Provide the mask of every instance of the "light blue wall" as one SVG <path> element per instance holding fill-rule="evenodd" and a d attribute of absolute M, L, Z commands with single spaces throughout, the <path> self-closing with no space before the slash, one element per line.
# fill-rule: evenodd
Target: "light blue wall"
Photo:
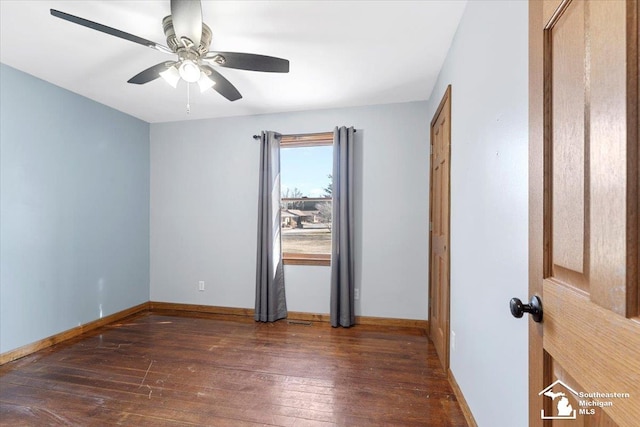
<path fill-rule="evenodd" d="M 409 103 L 156 124 L 151 124 L 151 300 L 247 308 L 254 307 L 259 145 L 251 136 L 263 130 L 274 130 L 285 134 L 333 131 L 335 125 L 352 125 L 357 128 L 355 154 L 355 215 L 356 285 L 362 298 L 356 302 L 356 313 L 365 316 L 418 319 L 427 319 L 428 226 L 428 139 L 429 120 L 426 101 Z M 286 266 L 285 276 L 288 307 L 291 311 L 329 313 L 330 267 Z M 206 290 L 200 293 L 196 287 L 199 280 L 206 281 Z"/>
<path fill-rule="evenodd" d="M 428 115 L 432 117 L 448 84 L 452 85 L 451 204 L 451 329 L 455 334 L 455 348 L 451 347 L 451 369 L 479 426 L 527 426 L 528 415 L 527 319 L 516 320 L 509 314 L 508 301 L 515 296 L 528 300 L 528 183 L 528 6 L 526 1 L 478 1 L 469 1 L 430 101 Z"/>
<path fill-rule="evenodd" d="M 0 352 L 5 352 L 146 301 L 149 297 L 149 124 L 40 80 L 2 64 L 0 71 Z"/>

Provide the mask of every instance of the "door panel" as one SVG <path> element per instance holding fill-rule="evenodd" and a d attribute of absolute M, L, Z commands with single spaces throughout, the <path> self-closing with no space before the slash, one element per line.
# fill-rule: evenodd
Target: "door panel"
<path fill-rule="evenodd" d="M 640 322 L 638 318 L 638 149 L 638 0 L 565 0 L 530 3 L 530 293 L 543 296 L 543 324 L 530 326 L 530 425 L 542 425 L 546 416 L 546 425 L 589 426 L 637 426 L 640 418 Z M 579 397 L 579 393 L 621 393 L 622 397 Z M 593 401 L 612 406 L 585 405 Z M 567 419 L 572 412 L 577 419 Z"/>
<path fill-rule="evenodd" d="M 635 299 L 638 283 L 626 279 L 631 275 L 626 270 L 626 243 L 627 213 L 626 209 L 627 187 L 626 179 L 627 129 L 625 117 L 626 103 L 626 70 L 624 66 L 626 53 L 625 44 L 625 1 L 604 2 L 591 0 L 588 4 L 590 12 L 590 33 L 598 36 L 591 38 L 590 90 L 591 190 L 592 225 L 590 230 L 593 243 L 591 250 L 593 264 L 590 271 L 592 284 L 591 301 L 624 316 L 637 314 L 637 299 Z"/>
<path fill-rule="evenodd" d="M 576 413 L 576 418 L 568 420 L 553 420 L 553 427 L 615 427 L 616 425 L 604 411 L 594 411 L 594 415 L 587 415 Z M 575 390 L 583 390 L 584 388 L 559 365 L 552 362 L 550 369 L 553 381 L 559 380 L 570 387 Z M 554 410 L 550 404 L 547 413 Z M 551 399 L 547 401 L 551 404 Z"/>
<path fill-rule="evenodd" d="M 592 392 L 612 392 L 629 393 L 631 398 L 613 399 L 615 412 L 609 415 L 621 425 L 637 426 L 640 414 L 640 325 L 634 320 L 624 318 L 591 302 L 589 297 L 566 286 L 556 284 L 550 280 L 546 280 L 543 288 L 544 320 L 544 348 L 551 358 L 553 364 L 565 370 L 581 387 L 575 391 Z M 578 401 L 574 400 L 574 408 L 578 409 Z M 603 408 L 606 413 L 610 408 Z M 550 376 L 549 385 L 553 382 Z"/>
<path fill-rule="evenodd" d="M 552 144 L 553 173 L 552 178 L 553 253 L 553 270 L 555 274 L 574 284 L 586 286 L 584 278 L 585 266 L 585 168 L 585 128 L 584 123 L 585 113 L 584 92 L 584 10 L 583 3 L 578 3 L 565 12 L 553 29 L 552 61 L 553 83 L 552 135 L 553 141 L 562 140 L 562 144 Z"/>
<path fill-rule="evenodd" d="M 431 223 L 430 244 L 430 295 L 429 334 L 444 369 L 448 369 L 449 365 L 449 202 L 450 195 L 449 186 L 450 132 L 450 96 L 451 90 L 449 86 L 435 114 L 431 124 L 431 195 L 430 199 L 431 212 L 430 219 Z"/>

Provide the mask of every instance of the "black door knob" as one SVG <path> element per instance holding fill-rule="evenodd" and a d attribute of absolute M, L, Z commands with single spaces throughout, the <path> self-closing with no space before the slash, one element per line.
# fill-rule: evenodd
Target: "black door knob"
<path fill-rule="evenodd" d="M 512 298 L 510 301 L 510 309 L 513 316 L 517 318 L 521 318 L 525 312 L 531 314 L 534 322 L 541 322 L 543 315 L 542 304 L 540 298 L 537 296 L 532 296 L 529 304 L 523 304 L 521 300 L 517 298 Z"/>

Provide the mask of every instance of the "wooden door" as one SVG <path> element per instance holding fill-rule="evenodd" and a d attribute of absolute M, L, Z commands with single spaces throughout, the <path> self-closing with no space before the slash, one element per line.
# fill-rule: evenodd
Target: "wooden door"
<path fill-rule="evenodd" d="M 430 210 L 430 262 L 429 323 L 430 337 L 435 347 L 442 365 L 446 371 L 449 366 L 449 246 L 450 167 L 451 103 L 451 86 L 448 87 L 431 123 Z"/>
<path fill-rule="evenodd" d="M 530 407 L 529 422 L 531 426 L 551 425 L 582 426 L 622 426 L 637 427 L 640 423 L 640 335 L 638 281 L 639 258 L 638 193 L 638 0 L 559 1 L 530 1 L 530 201 L 530 293 L 542 296 L 543 318 L 541 324 L 529 320 Z"/>

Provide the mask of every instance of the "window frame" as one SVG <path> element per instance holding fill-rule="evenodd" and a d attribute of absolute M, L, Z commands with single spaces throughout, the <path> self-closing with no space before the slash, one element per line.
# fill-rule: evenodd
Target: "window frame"
<path fill-rule="evenodd" d="M 294 148 L 305 147 L 328 146 L 333 146 L 333 132 L 324 132 L 320 133 L 282 135 L 280 142 L 280 148 Z M 331 254 L 310 254 L 290 253 L 282 252 L 283 265 L 300 265 L 327 266 L 331 266 Z M 312 200 L 314 198 L 284 199 L 281 196 L 280 201 Z M 333 196 L 331 200 L 333 204 Z"/>

